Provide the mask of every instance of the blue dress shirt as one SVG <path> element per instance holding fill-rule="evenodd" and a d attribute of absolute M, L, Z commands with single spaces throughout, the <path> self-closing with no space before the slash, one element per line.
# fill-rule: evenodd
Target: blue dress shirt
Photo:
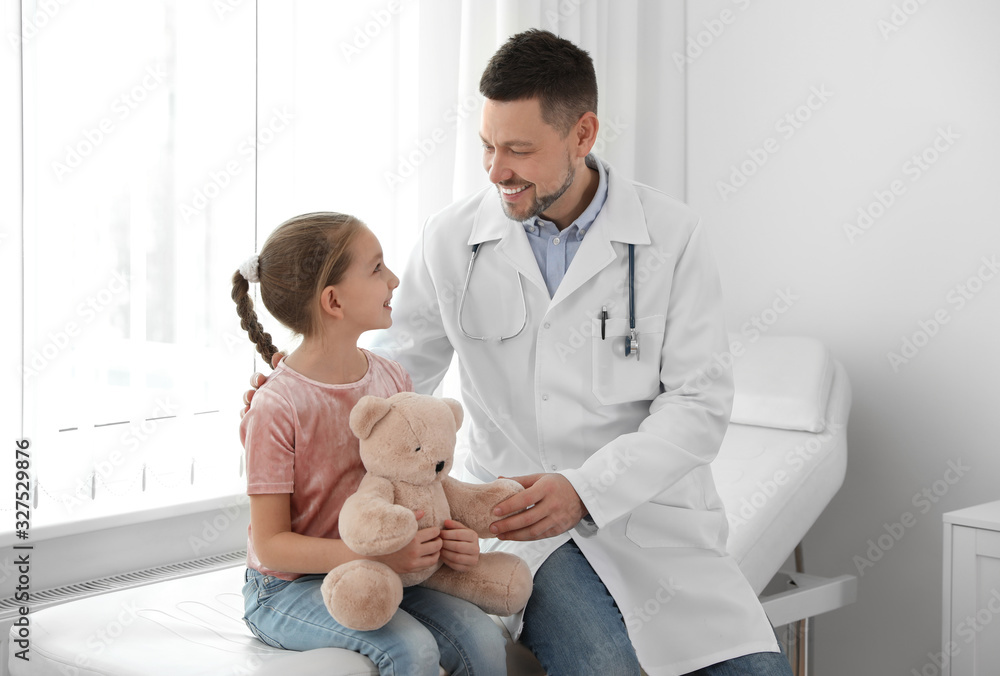
<path fill-rule="evenodd" d="M 554 223 L 537 216 L 522 222 L 534 255 L 551 297 L 553 296 L 571 263 L 584 237 L 606 202 L 608 191 L 607 173 L 604 165 L 591 154 L 585 158 L 587 166 L 599 172 L 599 184 L 593 200 L 580 216 L 568 227 L 560 232 Z"/>

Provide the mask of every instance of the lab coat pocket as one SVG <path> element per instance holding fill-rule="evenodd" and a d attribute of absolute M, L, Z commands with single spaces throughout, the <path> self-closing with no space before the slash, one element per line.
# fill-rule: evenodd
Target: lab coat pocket
<path fill-rule="evenodd" d="M 665 326 L 665 315 L 636 318 L 639 348 L 639 355 L 624 356 L 624 344 L 630 332 L 627 318 L 608 318 L 605 322 L 603 340 L 600 319 L 593 319 L 593 393 L 601 404 L 608 405 L 654 399 L 660 392 L 660 358 Z"/>
<path fill-rule="evenodd" d="M 719 538 L 726 516 L 718 512 L 650 503 L 645 503 L 632 511 L 626 524 L 626 537 L 641 548 L 662 547 L 682 547 L 708 549 L 717 549 L 720 544 Z"/>

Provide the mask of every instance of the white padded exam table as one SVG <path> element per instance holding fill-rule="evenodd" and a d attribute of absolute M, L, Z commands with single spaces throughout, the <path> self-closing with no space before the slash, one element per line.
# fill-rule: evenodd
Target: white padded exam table
<path fill-rule="evenodd" d="M 799 573 L 776 574 L 842 484 L 846 466 L 846 430 L 851 397 L 847 374 L 820 343 L 806 338 L 763 337 L 748 346 L 734 337 L 736 393 L 732 423 L 712 468 L 730 520 L 729 549 L 759 595 L 772 622 L 776 627 L 848 604 L 854 600 L 856 580 L 850 576 L 824 580 Z M 31 662 L 9 657 L 8 664 L 12 676 L 126 676 L 231 676 L 246 675 L 317 676 L 378 675 L 374 665 L 361 655 L 335 648 L 296 653 L 268 648 L 251 635 L 242 620 L 242 565 L 80 599 L 41 610 L 33 615 Z M 511 674 L 540 674 L 539 666 L 521 645 L 508 649 L 508 669 Z M 113 640 L 95 642 L 95 628 L 116 628 Z"/>

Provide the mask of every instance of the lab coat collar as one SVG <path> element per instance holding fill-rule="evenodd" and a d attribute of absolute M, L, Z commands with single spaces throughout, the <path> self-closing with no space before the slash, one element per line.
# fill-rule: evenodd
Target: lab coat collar
<path fill-rule="evenodd" d="M 479 205 L 468 242 L 470 246 L 497 240 L 496 251 L 525 278 L 548 295 L 547 288 L 521 222 L 510 219 L 504 213 L 498 192 L 495 187 L 487 190 Z"/>
<path fill-rule="evenodd" d="M 645 245 L 650 243 L 642 205 L 634 188 L 629 180 L 621 177 L 605 162 L 599 158 L 608 173 L 609 188 L 607 200 L 588 232 L 551 301 L 551 306 L 556 305 L 613 261 L 617 255 L 611 242 Z M 506 217 L 496 188 L 487 190 L 479 205 L 468 242 L 469 246 L 499 239 L 496 250 L 528 280 L 548 294 L 547 288 L 535 259 L 522 224 Z"/>

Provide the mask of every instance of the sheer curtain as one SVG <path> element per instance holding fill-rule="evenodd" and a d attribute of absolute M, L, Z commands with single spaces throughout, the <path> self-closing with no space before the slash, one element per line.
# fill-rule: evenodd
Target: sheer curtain
<path fill-rule="evenodd" d="M 684 50 L 684 3 L 631 0 L 415 0 L 342 3 L 302 0 L 292 3 L 261 0 L 261 96 L 291 101 L 297 114 L 294 151 L 261 157 L 261 229 L 267 231 L 292 214 L 322 208 L 350 212 L 366 220 L 382 241 L 390 265 L 402 266 L 426 217 L 459 198 L 487 185 L 478 136 L 481 102 L 477 84 L 488 59 L 510 35 L 534 27 L 550 30 L 585 48 L 594 60 L 598 78 L 601 130 L 595 151 L 625 174 L 683 199 L 684 193 L 684 75 L 673 55 Z"/>
<path fill-rule="evenodd" d="M 22 82 L 23 208 L 21 231 L 24 263 L 23 310 L 12 322 L 23 331 L 23 347 L 17 368 L 23 399 L 22 432 L 32 443 L 30 507 L 33 537 L 53 537 L 79 529 L 72 523 L 110 517 L 120 522 L 155 509 L 176 513 L 178 506 L 241 492 L 241 452 L 237 431 L 240 392 L 253 363 L 249 343 L 234 340 L 240 327 L 229 295 L 231 275 L 238 264 L 230 249 L 253 249 L 255 124 L 255 19 L 253 6 L 231 16 L 220 15 L 212 6 L 162 0 L 137 3 L 121 0 L 69 5 L 24 1 L 19 31 L 8 33 L 18 44 Z M 10 541 L 14 519 L 0 526 L 0 540 Z"/>
<path fill-rule="evenodd" d="M 455 50 L 463 66 L 456 85 L 476 90 L 483 67 L 496 49 L 511 35 L 529 28 L 547 29 L 587 50 L 593 59 L 598 80 L 600 135 L 594 151 L 628 176 L 682 198 L 684 191 L 684 130 L 685 100 L 684 73 L 674 64 L 673 53 L 683 51 L 684 31 L 684 3 L 635 0 L 463 0 L 457 10 L 461 15 L 461 28 L 456 45 L 442 45 Z M 453 197 L 459 197 L 483 185 L 478 136 L 478 116 L 464 120 L 458 134 L 460 145 L 456 154 Z M 424 3 L 429 11 L 443 11 L 433 3 Z"/>
<path fill-rule="evenodd" d="M 672 56 L 683 49 L 684 22 L 682 4 L 631 0 L 368 0 L 350 3 L 309 0 L 194 4 L 172 0 L 65 5 L 24 0 L 17 62 L 4 60 L 4 69 L 23 75 L 23 129 L 15 132 L 17 109 L 5 106 L 5 135 L 23 141 L 24 227 L 0 225 L 6 273 L 17 268 L 17 248 L 24 247 L 23 307 L 3 306 L 24 337 L 16 381 L 4 380 L 4 391 L 23 396 L 22 432 L 38 450 L 33 467 L 33 528 L 49 524 L 51 537 L 74 530 L 72 522 L 114 513 L 142 520 L 131 513 L 241 494 L 243 482 L 236 412 L 249 372 L 263 370 L 228 298 L 231 274 L 280 222 L 298 213 L 325 209 L 353 213 L 367 222 L 380 238 L 389 264 L 400 272 L 425 217 L 486 184 L 478 135 L 481 101 L 477 83 L 487 60 L 509 35 L 531 27 L 546 28 L 572 40 L 593 54 L 599 78 L 601 130 L 596 151 L 624 173 L 681 197 L 684 189 L 684 78 Z M 265 326 L 284 349 L 294 342 L 262 311 Z M 14 193 L 3 215 L 16 222 Z"/>

